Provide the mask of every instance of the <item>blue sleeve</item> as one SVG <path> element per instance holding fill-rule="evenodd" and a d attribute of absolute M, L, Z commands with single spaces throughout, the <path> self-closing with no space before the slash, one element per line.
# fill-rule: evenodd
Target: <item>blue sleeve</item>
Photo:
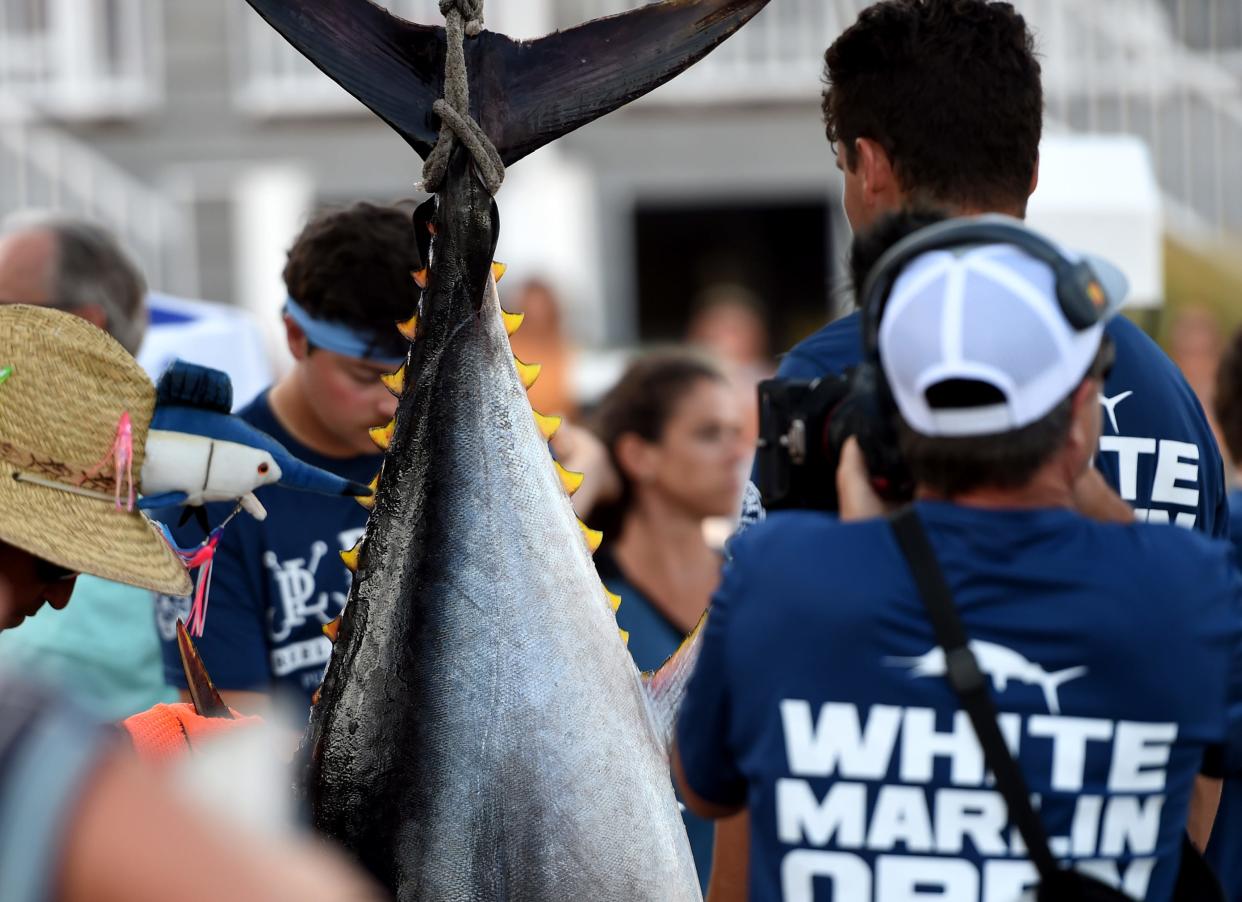
<path fill-rule="evenodd" d="M 1238 568 L 1232 553 L 1229 560 L 1230 580 L 1232 599 L 1230 610 L 1232 616 L 1232 652 L 1229 670 L 1229 683 L 1226 707 L 1227 725 L 1225 746 L 1218 757 L 1221 766 L 1218 773 L 1211 765 L 1203 769 L 1208 776 L 1228 776 L 1235 779 L 1242 776 L 1242 572 Z"/>
<path fill-rule="evenodd" d="M 1218 471 L 1218 476 L 1216 482 L 1215 515 L 1213 523 L 1212 536 L 1219 539 L 1231 539 L 1230 509 L 1226 487 L 1226 481 L 1222 461 Z"/>
<path fill-rule="evenodd" d="M 42 902 L 53 897 L 64 850 L 63 846 L 76 808 L 94 770 L 110 751 L 119 747 L 117 734 L 49 693 L 0 676 L 0 871 L 5 902 Z"/>
<path fill-rule="evenodd" d="M 686 781 L 695 795 L 710 803 L 729 807 L 744 804 L 747 798 L 747 785 L 730 748 L 731 700 L 727 646 L 731 602 L 741 596 L 742 590 L 739 565 L 736 559 L 725 566 L 722 584 L 713 598 L 704 630 L 703 642 L 699 658 L 689 684 L 676 729 L 677 749 Z"/>
<path fill-rule="evenodd" d="M 801 353 L 800 348 L 796 347 L 780 358 L 776 378 L 798 380 L 812 380 L 828 375 L 829 369 L 808 355 Z"/>
<path fill-rule="evenodd" d="M 264 619 L 266 586 L 259 553 L 258 524 L 242 513 L 225 529 L 213 560 L 204 636 L 195 639 L 195 644 L 217 689 L 267 691 L 272 680 Z M 157 616 L 160 632 L 165 679 L 171 686 L 187 689 L 175 635 L 176 618 L 188 619 L 192 598 L 176 599 L 161 595 L 157 600 Z M 178 541 L 193 541 L 184 530 L 176 531 Z M 218 524 L 220 517 L 213 515 L 211 521 Z"/>

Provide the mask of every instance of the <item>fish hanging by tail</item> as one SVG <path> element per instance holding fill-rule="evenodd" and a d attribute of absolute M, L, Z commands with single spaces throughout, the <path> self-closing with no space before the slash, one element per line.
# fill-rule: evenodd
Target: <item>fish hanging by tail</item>
<path fill-rule="evenodd" d="M 546 445 L 557 420 L 532 410 L 525 392 L 538 375 L 537 362 L 515 360 L 507 336 L 521 321 L 500 309 L 493 256 L 501 221 L 493 196 L 506 164 L 648 92 L 700 59 L 762 9 L 768 0 L 666 0 L 529 42 L 479 29 L 480 0 L 446 0 L 448 29 L 405 22 L 366 0 L 248 0 L 255 9 L 306 56 L 392 126 L 420 155 L 440 162 L 428 186 L 436 195 L 415 213 L 416 234 L 425 265 L 414 273 L 410 319 L 399 327 L 412 344 L 407 364 L 385 382 L 401 397 L 395 419 L 372 434 L 386 454 L 365 536 L 344 558 L 356 575 L 304 745 L 307 794 L 317 829 L 345 845 L 401 902 L 535 902 L 570 899 L 598 902 L 694 902 L 702 896 L 668 772 L 669 728 L 698 646 L 689 641 L 657 676 L 645 679 L 635 669 L 615 620 L 616 600 L 601 583 L 590 557 L 602 538 L 577 520 L 568 495 L 582 479 L 555 464 Z M 457 139 L 440 143 L 447 121 Z"/>

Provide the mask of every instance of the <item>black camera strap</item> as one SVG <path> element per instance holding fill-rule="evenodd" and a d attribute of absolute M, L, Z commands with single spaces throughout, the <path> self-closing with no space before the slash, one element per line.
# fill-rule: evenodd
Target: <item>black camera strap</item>
<path fill-rule="evenodd" d="M 987 679 L 970 647 L 950 591 L 918 515 L 912 507 L 906 507 L 890 518 L 890 525 L 911 571 L 945 657 L 947 679 L 968 715 L 983 750 L 986 763 L 995 776 L 997 787 L 1007 804 L 1010 819 L 1020 832 L 1030 859 L 1038 871 L 1044 889 L 1060 884 L 1067 876 L 1051 854 L 1043 825 L 1033 809 L 1025 780 L 999 729 L 997 708 L 988 690 Z"/>

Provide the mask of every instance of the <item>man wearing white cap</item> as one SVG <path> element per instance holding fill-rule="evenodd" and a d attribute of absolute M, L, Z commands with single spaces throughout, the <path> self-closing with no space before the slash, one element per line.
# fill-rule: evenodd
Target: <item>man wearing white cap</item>
<path fill-rule="evenodd" d="M 1069 256 L 1012 220 L 988 218 L 946 222 L 907 237 L 879 260 L 864 291 L 863 330 L 868 365 L 877 369 L 896 409 L 902 452 L 917 482 L 914 522 L 921 524 L 998 716 L 993 717 L 1037 806 L 1052 858 L 1118 887 L 1130 898 L 1166 901 L 1174 897 L 1192 788 L 1208 756 L 1221 768 L 1237 759 L 1242 723 L 1229 719 L 1242 694 L 1234 683 L 1242 621 L 1228 548 L 1188 530 L 1093 521 L 1076 512 L 1075 491 L 1096 452 L 1103 417 L 1097 396 L 1114 351 L 1104 326 L 1120 304 L 1122 287 L 1106 269 Z M 751 823 L 749 898 L 754 900 L 875 899 L 1016 900 L 1039 879 L 967 716 L 946 677 L 960 662 L 943 650 L 895 528 L 903 518 L 844 522 L 818 512 L 778 513 L 739 537 L 715 600 L 678 728 L 675 767 L 689 807 L 716 818 L 749 807 Z"/>
<path fill-rule="evenodd" d="M 1039 151 L 1044 103 L 1040 67 L 1033 34 L 1012 4 L 977 0 L 883 0 L 868 7 L 826 52 L 823 110 L 827 131 L 842 176 L 845 213 L 855 233 L 867 230 L 881 215 L 913 205 L 937 207 L 955 216 L 998 212 L 1022 218 L 1039 179 Z M 1105 417 L 1096 467 L 1144 522 L 1169 523 L 1221 537 L 1228 535 L 1228 508 L 1222 458 L 1201 406 L 1176 366 L 1135 324 L 1119 316 L 1105 327 L 1117 347 L 1117 364 L 1098 398 Z M 859 317 L 853 313 L 826 326 L 793 348 L 782 360 L 779 377 L 809 380 L 851 369 L 860 360 Z"/>

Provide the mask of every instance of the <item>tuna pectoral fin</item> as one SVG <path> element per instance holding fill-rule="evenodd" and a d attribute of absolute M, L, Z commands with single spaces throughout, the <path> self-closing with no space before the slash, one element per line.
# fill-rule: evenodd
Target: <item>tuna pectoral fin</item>
<path fill-rule="evenodd" d="M 176 627 L 179 652 L 191 700 L 197 713 L 204 717 L 232 719 L 232 714 L 214 686 L 204 664 L 186 630 L 182 621 L 178 619 Z"/>
<path fill-rule="evenodd" d="M 671 746 L 675 723 L 700 651 L 705 624 L 710 612 L 703 615 L 695 629 L 689 634 L 675 653 L 656 671 L 643 674 L 643 682 L 647 693 L 648 707 L 656 733 L 666 752 Z"/>
<path fill-rule="evenodd" d="M 665 0 L 531 41 L 515 41 L 487 30 L 465 43 L 473 113 L 508 166 L 542 146 L 650 92 L 701 59 L 755 15 L 770 0 Z M 248 0 L 264 19 L 317 66 L 390 125 L 424 158 L 437 141 L 439 123 L 431 107 L 443 94 L 445 31 L 400 20 L 367 0 Z"/>

